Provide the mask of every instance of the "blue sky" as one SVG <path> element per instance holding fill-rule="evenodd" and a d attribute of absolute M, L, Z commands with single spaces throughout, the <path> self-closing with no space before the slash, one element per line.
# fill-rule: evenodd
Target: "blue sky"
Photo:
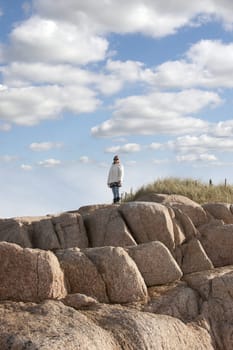
<path fill-rule="evenodd" d="M 233 3 L 229 0 L 198 0 L 192 3 L 182 0 L 103 0 L 99 2 L 92 0 L 34 0 L 28 1 L 14 0 L 0 0 L 0 179 L 1 183 L 0 216 L 5 217 L 53 214 L 91 204 L 111 203 L 112 195 L 106 184 L 108 170 L 115 154 L 119 155 L 126 171 L 122 192 L 128 192 L 161 178 L 174 176 L 207 181 L 211 178 L 214 183 L 233 182 L 233 93 Z"/>

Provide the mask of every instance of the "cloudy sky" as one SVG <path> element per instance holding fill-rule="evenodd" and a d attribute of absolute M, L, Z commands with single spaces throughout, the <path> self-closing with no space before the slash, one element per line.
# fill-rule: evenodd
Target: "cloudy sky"
<path fill-rule="evenodd" d="M 233 182 L 233 0 L 197 0 L 193 2 L 185 0 L 55 0 L 0 0 L 0 180 L 1 184 L 0 207 L 0 217 L 31 215 L 43 215 L 76 209 L 84 205 L 102 203 L 111 203 L 112 195 L 106 184 L 108 170 L 115 154 L 119 154 L 125 169 L 123 192 L 134 190 L 159 178 L 170 177 L 192 178 L 203 181 L 212 179 L 214 183 Z"/>

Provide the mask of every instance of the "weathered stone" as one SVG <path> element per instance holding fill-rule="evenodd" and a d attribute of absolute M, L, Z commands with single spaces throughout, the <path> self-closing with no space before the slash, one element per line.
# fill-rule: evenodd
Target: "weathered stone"
<path fill-rule="evenodd" d="M 180 268 L 181 268 L 182 265 L 183 255 L 182 251 L 181 246 L 177 246 L 174 252 L 174 257 Z"/>
<path fill-rule="evenodd" d="M 233 325 L 230 323 L 223 322 L 223 323 L 217 325 L 218 337 L 215 334 L 216 338 L 220 341 L 218 343 L 219 349 L 225 349 L 229 350 L 233 349 L 233 335 L 232 337 L 233 331 Z"/>
<path fill-rule="evenodd" d="M 95 299 L 86 295 L 78 293 L 74 294 L 68 294 L 65 298 L 61 300 L 65 305 L 70 306 L 76 309 L 86 308 L 94 305 L 98 304 L 98 301 Z"/>
<path fill-rule="evenodd" d="M 13 219 L 0 219 L 0 241 L 4 241 L 12 243 L 15 243 L 23 247 L 28 247 L 28 248 L 32 247 L 31 239 L 28 231 L 26 227 L 23 223 L 16 219 L 12 218 Z"/>
<path fill-rule="evenodd" d="M 206 213 L 202 207 L 201 205 L 186 197 L 181 195 L 169 195 L 163 202 L 164 205 L 168 205 L 175 208 L 179 209 L 188 216 L 191 220 L 195 227 L 197 227 L 209 221 L 209 219 Z"/>
<path fill-rule="evenodd" d="M 174 239 L 175 243 L 175 247 L 176 247 L 182 244 L 186 239 L 187 232 L 186 234 L 185 229 L 185 228 L 178 218 L 176 217 L 175 212 L 171 207 L 168 207 L 169 213 L 171 217 L 173 225 Z M 177 210 L 178 212 L 178 209 Z"/>
<path fill-rule="evenodd" d="M 0 300 L 9 299 L 21 301 L 34 301 L 43 300 L 49 298 L 56 299 L 64 297 L 67 294 L 64 282 L 64 276 L 56 256 L 51 252 L 42 251 L 37 249 L 24 248 L 12 243 L 0 242 Z"/>
<path fill-rule="evenodd" d="M 32 224 L 32 230 L 33 232 L 32 237 L 33 247 L 45 250 L 49 250 L 58 249 L 60 248 L 60 243 L 57 235 L 55 231 L 54 226 L 50 217 L 45 218 L 37 221 L 33 221 Z"/>
<path fill-rule="evenodd" d="M 155 192 L 150 192 L 146 193 L 143 193 L 138 195 L 136 199 L 136 201 L 145 201 L 150 202 L 163 203 L 169 195 L 167 194 L 159 194 Z"/>
<path fill-rule="evenodd" d="M 175 214 L 175 222 L 179 223 L 179 226 L 184 234 L 186 240 L 189 240 L 193 238 L 193 237 L 197 237 L 199 234 L 190 217 L 181 210 L 177 208 L 174 207 L 173 210 Z M 184 241 L 183 239 L 183 241 L 182 244 Z"/>
<path fill-rule="evenodd" d="M 95 264 L 105 283 L 108 297 L 110 302 L 115 303 L 125 303 L 137 301 L 146 301 L 148 297 L 147 289 L 144 281 L 135 263 L 122 247 L 102 247 L 98 248 L 86 249 L 84 252 L 92 261 Z"/>
<path fill-rule="evenodd" d="M 77 247 L 85 248 L 88 247 L 88 241 L 82 217 L 79 213 L 64 213 L 56 215 L 49 215 L 42 217 L 22 217 L 17 219 L 27 228 L 29 233 L 31 241 L 31 245 L 33 248 L 37 248 L 45 250 L 53 250 L 62 248 Z"/>
<path fill-rule="evenodd" d="M 225 287 L 219 289 L 222 294 L 230 293 L 230 295 L 233 295 L 232 291 L 233 281 L 233 266 L 225 266 L 227 267 L 215 268 L 215 269 L 197 272 L 183 276 L 183 280 L 187 282 L 189 286 L 198 292 L 204 300 L 207 300 L 216 293 L 216 288 L 214 292 L 213 288 L 219 280 L 226 281 L 230 281 L 230 288 L 223 288 Z M 224 286 L 227 287 L 227 285 Z M 218 288 L 217 291 L 218 293 Z"/>
<path fill-rule="evenodd" d="M 232 206 L 224 203 L 208 204 L 202 207 L 207 217 L 203 217 L 200 208 L 190 209 L 191 205 L 187 202 L 188 209 L 184 209 L 185 201 L 175 196 L 155 195 L 160 202 L 134 202 L 117 205 L 100 205 L 83 208 L 82 215 L 78 210 L 62 214 L 39 217 L 21 217 L 10 219 L 0 219 L 0 237 L 6 241 L 0 243 L 0 349 L 61 350 L 85 349 L 96 350 L 135 350 L 154 349 L 233 350 L 233 262 L 232 251 L 233 239 Z M 91 226 L 90 236 L 94 244 L 107 246 L 87 249 L 88 242 L 83 220 Z M 198 211 L 196 222 L 191 215 Z M 19 243 L 21 246 L 7 242 L 7 240 Z M 30 248 L 39 246 L 46 250 Z M 47 299 L 51 300 L 33 305 Z M 113 305 L 109 303 L 117 303 L 123 305 Z M 48 250 L 53 249 L 57 255 Z M 219 268 L 212 267 L 227 265 Z"/>
<path fill-rule="evenodd" d="M 135 262 L 139 270 L 142 275 L 147 286 L 152 286 L 164 284 L 168 283 L 173 282 L 181 278 L 183 274 L 180 268 L 168 249 L 165 245 L 158 241 L 154 241 L 156 242 L 152 242 L 138 245 L 139 246 L 124 248 Z"/>
<path fill-rule="evenodd" d="M 213 216 L 216 219 L 224 220 L 222 221 L 226 224 L 233 224 L 233 217 L 232 208 L 232 204 L 226 203 L 206 203 L 201 207 L 205 208 L 203 209 Z"/>
<path fill-rule="evenodd" d="M 98 309 L 82 311 L 87 317 L 92 319 L 96 324 L 112 334 L 122 349 L 143 350 L 148 349 L 155 350 L 159 349 L 174 350 L 198 350 L 214 350 L 215 348 L 208 331 L 196 325 L 186 325 L 181 321 L 172 317 L 164 315 L 157 315 L 146 312 L 146 313 L 134 310 L 124 309 L 119 306 L 112 306 L 100 305 Z"/>
<path fill-rule="evenodd" d="M 136 243 L 128 229 L 124 221 L 118 211 L 118 208 L 115 206 L 110 206 L 110 207 L 99 209 L 92 212 L 86 217 L 85 222 L 88 234 L 91 247 L 112 246 L 123 246 L 136 245 Z"/>
<path fill-rule="evenodd" d="M 25 349 L 32 350 L 72 350 L 76 349 L 87 350 L 122 350 L 111 333 L 106 331 L 101 327 L 96 324 L 80 312 L 57 301 L 46 301 L 41 304 L 37 304 L 27 303 L 28 304 L 8 302 L 0 305 L 0 350 L 6 350 L 10 349 L 15 350 L 21 350 Z"/>
<path fill-rule="evenodd" d="M 101 302 L 110 302 L 106 293 L 106 287 L 104 282 L 101 276 L 96 267 L 90 259 L 78 248 L 69 248 L 71 249 L 60 250 L 56 252 L 56 254 L 64 271 L 67 286 L 70 294 L 78 293 L 85 294 L 96 299 Z"/>
<path fill-rule="evenodd" d="M 205 251 L 215 267 L 219 267 L 233 264 L 233 256 L 232 252 L 233 240 L 233 224 L 227 224 L 223 225 L 215 226 L 211 223 L 212 224 L 203 226 L 200 230 L 201 235 L 199 239 Z"/>
<path fill-rule="evenodd" d="M 198 240 L 194 238 L 193 239 L 188 242 L 189 243 L 184 244 L 181 246 L 183 254 L 182 265 L 181 270 L 182 268 L 183 273 L 186 274 L 200 271 L 213 269 L 214 267 L 211 261 L 207 255 L 201 244 L 199 240 Z"/>
<path fill-rule="evenodd" d="M 228 266 L 204 272 L 200 272 L 184 276 L 190 286 L 198 291 L 198 292 L 202 297 L 204 301 L 200 310 L 201 318 L 208 319 L 211 325 L 211 332 L 215 340 L 217 349 L 222 349 L 231 350 L 233 345 L 232 336 L 233 326 L 232 328 L 233 320 L 233 306 L 232 302 L 233 296 L 233 266 Z"/>
<path fill-rule="evenodd" d="M 157 203 L 141 202 L 129 202 L 124 204 L 120 205 L 119 209 L 123 216 L 134 238 L 137 243 L 146 243 L 152 241 L 160 241 L 167 246 L 169 250 L 173 250 L 175 246 L 173 226 L 172 220 L 170 216 L 169 211 L 166 207 L 162 205 Z"/>
<path fill-rule="evenodd" d="M 60 248 L 64 249 L 65 248 L 77 247 L 82 248 L 88 248 L 88 240 L 82 216 L 78 213 L 64 213 L 56 216 L 52 216 L 52 222 L 55 227 L 55 231 L 57 235 L 60 244 Z"/>
<path fill-rule="evenodd" d="M 190 199 L 184 196 L 174 194 L 170 195 L 153 193 L 150 193 L 137 198 L 137 200 L 144 201 L 151 201 L 160 203 L 167 206 L 171 206 L 172 208 L 176 208 L 182 210 L 185 214 L 189 216 L 196 228 L 197 227 L 208 222 L 209 218 L 202 206 Z"/>
<path fill-rule="evenodd" d="M 198 317 L 199 313 L 199 297 L 198 293 L 189 287 L 187 285 L 185 282 L 178 281 L 178 282 L 167 285 L 153 287 L 149 288 L 148 293 L 149 291 L 150 301 L 143 308 L 144 311 L 159 314 L 164 314 L 172 316 L 177 318 L 185 322 L 193 321 Z"/>
<path fill-rule="evenodd" d="M 92 205 L 81 206 L 78 210 L 72 211 L 68 211 L 71 212 L 78 212 L 84 218 L 95 211 L 99 209 L 108 208 L 112 206 L 111 204 L 90 204 Z"/>

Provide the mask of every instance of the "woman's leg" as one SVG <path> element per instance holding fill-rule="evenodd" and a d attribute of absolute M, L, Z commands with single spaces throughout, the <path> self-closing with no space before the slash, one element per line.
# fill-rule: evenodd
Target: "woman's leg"
<path fill-rule="evenodd" d="M 112 187 L 113 197 L 113 202 L 115 203 L 119 202 L 120 199 L 119 194 L 119 188 L 118 186 L 114 186 Z"/>
<path fill-rule="evenodd" d="M 117 185 L 116 196 L 116 202 L 119 202 L 120 201 L 119 188 Z"/>

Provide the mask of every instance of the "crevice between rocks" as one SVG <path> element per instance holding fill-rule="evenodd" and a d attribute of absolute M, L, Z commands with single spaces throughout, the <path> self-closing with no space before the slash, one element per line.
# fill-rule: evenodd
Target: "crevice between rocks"
<path fill-rule="evenodd" d="M 109 295 L 108 288 L 102 273 L 100 271 L 98 267 L 91 258 L 91 257 L 88 256 L 85 252 L 85 250 L 82 250 L 82 251 L 85 255 L 86 257 L 96 269 L 98 273 L 98 274 L 103 282 L 106 296 L 107 296 L 108 302 L 109 304 L 111 301 L 111 299 Z"/>

